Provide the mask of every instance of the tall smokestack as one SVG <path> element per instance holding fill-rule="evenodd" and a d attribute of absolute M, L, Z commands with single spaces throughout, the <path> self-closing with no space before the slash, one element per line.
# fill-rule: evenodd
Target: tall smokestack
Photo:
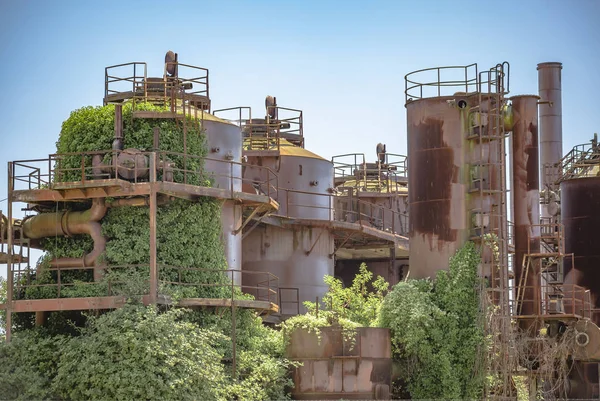
<path fill-rule="evenodd" d="M 539 111 L 540 129 L 540 147 L 541 185 L 540 190 L 546 189 L 555 181 L 558 172 L 556 168 L 552 168 L 546 167 L 557 163 L 562 157 L 562 101 L 561 78 L 562 63 L 556 62 L 539 63 L 537 67 L 538 75 L 539 95 L 541 99 Z M 542 209 L 542 217 L 550 217 L 545 206 Z"/>

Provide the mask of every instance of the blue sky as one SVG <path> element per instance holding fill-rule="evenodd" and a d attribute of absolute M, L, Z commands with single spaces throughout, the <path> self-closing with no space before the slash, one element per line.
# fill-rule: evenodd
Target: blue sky
<path fill-rule="evenodd" d="M 4 117 L 0 129 L 0 200 L 6 197 L 6 164 L 9 160 L 39 158 L 53 152 L 61 124 L 75 108 L 102 104 L 105 66 L 132 61 L 148 61 L 150 73 L 161 75 L 164 54 L 169 48 L 179 53 L 181 62 L 210 68 L 211 97 L 215 108 L 249 105 L 262 114 L 265 94 L 276 95 L 280 106 L 304 109 L 306 148 L 327 158 L 335 154 L 363 152 L 373 159 L 377 142 L 387 143 L 388 152 L 406 154 L 406 124 L 404 104 L 404 75 L 413 70 L 444 65 L 464 65 L 477 62 L 482 70 L 503 61 L 511 62 L 511 94 L 537 94 L 537 62 L 558 61 L 563 63 L 563 123 L 564 151 L 589 139 L 600 127 L 598 92 L 600 88 L 600 0 L 544 1 L 358 1 L 159 1 L 0 1 L 0 109 Z M 0 209 L 6 209 L 6 202 L 0 202 Z"/>

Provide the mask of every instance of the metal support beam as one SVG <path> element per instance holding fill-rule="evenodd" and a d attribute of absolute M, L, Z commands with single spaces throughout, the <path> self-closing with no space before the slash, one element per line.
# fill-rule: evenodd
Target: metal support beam
<path fill-rule="evenodd" d="M 350 233 L 339 246 L 336 249 L 335 248 L 333 253 L 328 256 L 331 258 L 348 242 L 354 234 L 355 233 Z"/>
<path fill-rule="evenodd" d="M 255 208 L 242 224 L 241 226 L 233 231 L 233 234 L 237 234 L 240 233 L 247 224 L 263 209 L 261 208 L 263 207 L 259 206 Z"/>
<path fill-rule="evenodd" d="M 314 248 L 319 241 L 321 237 L 322 233 L 323 235 L 324 229 L 323 231 L 322 229 L 317 238 L 309 250 L 310 251 L 305 252 L 306 256 L 309 256 L 312 252 L 314 249 Z"/>
<path fill-rule="evenodd" d="M 150 179 L 151 183 L 150 188 L 150 197 L 149 202 L 150 206 L 149 210 L 150 218 L 150 304 L 156 304 L 158 293 L 158 283 L 157 260 L 157 221 L 156 223 L 157 207 L 156 170 L 156 153 L 152 152 L 150 159 Z"/>
<path fill-rule="evenodd" d="M 8 186 L 7 203 L 8 208 L 7 213 L 8 213 L 7 246 L 7 291 L 6 314 L 6 325 L 5 332 L 6 342 L 10 342 L 12 331 L 12 320 L 13 298 L 13 268 L 12 261 L 14 232 L 13 234 L 12 215 L 12 209 L 13 179 L 13 166 L 12 162 L 8 162 Z"/>

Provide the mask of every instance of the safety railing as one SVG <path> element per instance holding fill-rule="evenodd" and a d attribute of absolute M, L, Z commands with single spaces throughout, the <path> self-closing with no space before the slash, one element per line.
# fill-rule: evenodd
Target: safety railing
<path fill-rule="evenodd" d="M 279 287 L 279 305 L 280 309 L 279 314 L 285 316 L 294 316 L 300 314 L 300 307 L 299 288 L 293 287 Z"/>
<path fill-rule="evenodd" d="M 144 62 L 133 62 L 110 66 L 105 68 L 105 89 L 104 102 L 105 104 L 120 98 L 124 94 L 129 97 L 140 96 L 144 96 L 147 92 L 146 84 L 147 82 L 147 64 Z"/>
<path fill-rule="evenodd" d="M 137 101 L 158 103 L 165 105 L 170 105 L 174 107 L 178 104 L 178 100 L 189 105 L 193 105 L 204 110 L 210 110 L 209 84 L 208 69 L 176 62 L 165 62 L 163 77 L 147 77 L 147 64 L 139 61 L 111 66 L 105 68 L 105 91 L 104 104 L 115 102 L 121 102 L 132 99 L 135 105 Z M 177 72 L 174 76 L 170 76 L 165 72 L 173 66 Z"/>
<path fill-rule="evenodd" d="M 276 198 L 280 205 L 279 210 L 274 214 L 284 217 L 296 219 L 300 218 L 343 222 L 355 224 L 361 227 L 367 227 L 398 235 L 407 235 L 409 228 L 408 215 L 396 210 L 364 200 L 359 199 L 356 195 L 351 195 L 347 192 L 337 195 L 321 194 L 304 191 L 283 189 L 279 188 Z"/>
<path fill-rule="evenodd" d="M 110 265 L 102 268 L 106 276 L 100 281 L 93 281 L 91 272 L 95 267 L 46 267 L 39 269 L 29 267 L 12 271 L 14 279 L 13 300 L 32 299 L 45 299 L 79 297 L 118 296 L 122 295 L 141 296 L 150 294 L 150 267 L 147 263 L 133 265 Z M 278 277 L 268 272 L 181 267 L 158 264 L 158 274 L 159 294 L 165 295 L 171 292 L 170 286 L 191 288 L 195 288 L 197 296 L 209 298 L 229 298 L 230 290 L 244 293 L 253 296 L 254 300 L 265 301 L 278 305 L 279 299 Z M 89 272 L 87 279 L 80 275 L 73 275 L 74 271 Z M 114 272 L 123 273 L 119 275 L 110 276 Z M 246 281 L 253 284 L 244 284 Z"/>
<path fill-rule="evenodd" d="M 514 316 L 522 318 L 534 318 L 541 315 L 545 316 L 556 315 L 570 315 L 576 317 L 591 318 L 593 308 L 590 291 L 583 287 L 576 285 L 555 285 L 523 286 L 522 290 L 525 295 L 524 299 L 519 300 L 515 299 L 510 300 L 510 309 Z"/>
<path fill-rule="evenodd" d="M 243 185 L 259 185 L 264 195 L 272 197 L 278 187 L 277 175 L 267 167 L 257 166 L 251 167 L 260 170 L 261 180 L 243 178 L 242 173 L 245 163 L 227 160 L 209 158 L 175 152 L 158 151 L 154 152 L 133 152 L 129 150 L 119 151 L 107 150 L 108 151 L 53 154 L 46 158 L 11 162 L 12 170 L 10 179 L 14 190 L 59 189 L 92 183 L 97 180 L 119 179 L 134 183 L 149 182 L 151 166 L 157 171 L 157 181 L 178 183 L 198 186 L 211 187 L 216 182 L 225 182 L 231 193 L 240 192 Z M 212 165 L 209 171 L 205 166 L 206 161 Z"/>
<path fill-rule="evenodd" d="M 166 81 L 170 81 L 186 90 L 186 95 L 204 97 L 209 99 L 209 70 L 201 67 L 175 62 L 167 62 L 165 65 L 164 74 Z M 167 71 L 170 67 L 174 67 L 177 73 L 174 77 L 170 77 L 167 75 Z"/>
<path fill-rule="evenodd" d="M 449 96 L 453 95 L 457 92 L 463 92 L 468 93 L 477 91 L 479 87 L 478 78 L 478 65 L 475 63 L 465 66 L 452 66 L 438 67 L 423 69 L 411 72 L 405 76 L 405 98 L 406 102 L 419 99 L 443 96 Z"/>
<path fill-rule="evenodd" d="M 598 169 L 600 165 L 600 147 L 596 140 L 589 143 L 577 145 L 556 164 L 547 164 L 543 166 L 544 174 L 554 186 L 565 180 L 581 177 L 589 176 L 593 174 L 597 176 L 600 171 L 594 171 L 594 168 Z"/>
<path fill-rule="evenodd" d="M 476 63 L 465 66 L 449 66 L 429 68 L 411 72 L 405 76 L 405 98 L 406 102 L 426 98 L 455 95 L 457 92 L 468 93 L 508 93 L 509 89 L 509 71 L 510 67 L 508 63 L 504 62 L 493 67 L 488 70 L 480 72 Z"/>
<path fill-rule="evenodd" d="M 278 305 L 279 292 L 278 277 L 269 272 L 228 269 L 228 270 L 170 266 L 162 264 L 159 268 L 159 275 L 161 274 L 165 277 L 159 280 L 159 285 L 172 285 L 185 287 L 212 288 L 227 289 L 232 288 L 236 288 L 240 290 L 244 293 L 253 296 L 255 300 L 262 301 L 267 301 Z M 184 278 L 187 274 L 194 278 L 194 274 L 211 275 L 219 275 L 223 274 L 227 277 L 226 281 L 197 282 Z M 174 271 L 178 277 L 165 278 L 171 276 Z"/>
<path fill-rule="evenodd" d="M 253 118 L 251 108 L 246 106 L 235 107 L 216 110 L 212 113 L 218 117 L 226 120 L 238 126 L 242 129 L 244 137 L 244 150 L 279 150 L 281 145 L 281 139 L 287 140 L 294 145 L 304 147 L 303 126 L 303 114 L 302 110 L 280 107 L 274 107 L 276 118 L 264 117 L 266 118 Z"/>
<path fill-rule="evenodd" d="M 408 176 L 407 165 L 407 157 L 403 155 L 387 153 L 383 153 L 377 156 L 379 160 L 383 159 L 384 162 L 369 163 L 365 162 L 365 155 L 361 153 L 348 154 L 333 156 L 332 161 L 334 168 L 334 182 L 336 186 L 342 185 L 346 187 L 352 187 L 362 191 L 388 193 L 399 192 L 406 189 L 406 185 Z"/>

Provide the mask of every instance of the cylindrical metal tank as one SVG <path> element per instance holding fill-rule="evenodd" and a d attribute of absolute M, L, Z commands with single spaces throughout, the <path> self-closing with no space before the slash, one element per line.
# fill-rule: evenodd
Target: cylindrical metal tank
<path fill-rule="evenodd" d="M 513 217 L 515 229 L 515 248 L 514 265 L 515 283 L 522 283 L 521 278 L 524 274 L 523 267 L 523 260 L 526 253 L 540 253 L 539 200 L 538 128 L 538 108 L 537 104 L 539 97 L 534 95 L 522 95 L 511 98 L 514 124 L 512 130 L 512 149 L 511 153 L 512 161 L 512 193 Z M 535 260 L 527 273 L 524 287 L 520 293 L 524 294 L 520 314 L 525 315 L 539 314 L 540 297 L 540 265 L 539 260 Z"/>
<path fill-rule="evenodd" d="M 247 235 L 242 244 L 243 271 L 267 271 L 279 277 L 279 287 L 298 288 L 300 307 L 300 311 L 304 310 L 303 301 L 315 301 L 316 296 L 320 298 L 328 291 L 323 281 L 324 275 L 334 275 L 334 261 L 332 257 L 334 244 L 332 233 L 318 221 L 330 221 L 332 217 L 333 199 L 330 189 L 333 185 L 333 163 L 305 149 L 281 139 L 281 145 L 277 156 L 265 151 L 265 156 L 255 153 L 248 157 L 248 162 L 257 166 L 269 167 L 278 176 L 276 192 L 270 194 L 278 201 L 280 208 L 274 215 L 292 219 L 316 220 L 316 222 L 306 222 L 301 225 L 281 227 L 269 225 L 255 229 Z M 247 166 L 244 170 L 245 188 L 248 189 L 247 183 L 252 181 L 261 182 L 266 181 L 265 170 Z M 244 273 L 243 286 L 255 286 L 263 277 Z M 266 192 L 265 187 L 249 189 Z M 286 303 L 291 300 L 282 293 L 282 297 Z"/>
<path fill-rule="evenodd" d="M 254 155 L 248 157 L 248 163 L 257 166 L 270 168 L 277 176 L 277 182 L 278 188 L 270 188 L 270 194 L 279 204 L 279 209 L 276 214 L 284 217 L 308 219 L 330 220 L 332 216 L 333 202 L 331 191 L 333 187 L 333 163 L 303 148 L 294 145 L 281 138 L 281 145 L 278 155 Z M 248 166 L 244 168 L 245 191 L 257 191 L 264 193 L 268 192 L 265 184 L 267 180 L 266 169 Z M 249 188 L 251 181 L 261 182 L 260 188 Z M 276 185 L 273 181 L 271 185 Z"/>
<path fill-rule="evenodd" d="M 540 127 L 540 162 L 542 170 L 542 188 L 545 188 L 547 184 L 552 184 L 556 177 L 557 171 L 553 168 L 548 169 L 544 167 L 557 163 L 562 157 L 562 109 L 561 76 L 562 64 L 558 62 L 539 63 L 537 67 L 538 75 L 539 95 L 541 99 L 542 103 L 539 110 Z M 542 211 L 543 217 L 549 217 L 543 207 Z"/>
<path fill-rule="evenodd" d="M 452 107 L 449 102 L 467 99 L 453 96 L 448 97 L 443 96 L 410 101 L 406 104 L 407 114 L 407 121 L 409 188 L 408 196 L 410 220 L 410 278 L 434 277 L 438 270 L 448 268 L 448 259 L 468 240 L 467 211 L 467 193 L 465 159 L 466 145 L 467 108 Z"/>
<path fill-rule="evenodd" d="M 324 275 L 334 275 L 334 267 L 333 258 L 328 257 L 334 252 L 333 237 L 327 228 L 319 228 L 307 226 L 298 226 L 291 228 L 284 228 L 271 225 L 265 225 L 252 231 L 243 241 L 243 271 L 269 272 L 278 277 L 278 284 L 281 289 L 281 297 L 283 302 L 280 306 L 283 314 L 293 314 L 298 306 L 294 306 L 295 291 L 285 288 L 298 288 L 299 313 L 306 311 L 302 304 L 305 300 L 315 302 L 317 296 L 320 300 L 329 288 L 323 282 Z M 246 291 L 253 293 L 251 288 L 264 283 L 267 278 L 263 275 L 244 274 L 243 285 L 247 286 Z"/>
<path fill-rule="evenodd" d="M 592 301 L 594 309 L 600 307 L 600 236 L 597 232 L 600 225 L 600 177 L 587 177 L 563 181 L 560 185 L 561 197 L 561 215 L 564 228 L 564 238 L 565 254 L 574 254 L 574 267 L 570 257 L 565 257 L 563 266 L 564 270 L 564 285 L 572 284 L 582 286 L 590 290 Z M 597 315 L 594 319 L 596 324 L 600 324 L 600 320 Z"/>
<path fill-rule="evenodd" d="M 240 127 L 207 113 L 202 113 L 202 126 L 206 133 L 208 151 L 205 169 L 214 181 L 213 186 L 238 192 L 242 192 L 242 168 L 241 164 L 242 154 L 242 135 Z M 224 247 L 229 270 L 241 270 L 242 266 L 241 262 L 242 244 L 241 232 L 236 234 L 233 232 L 242 225 L 242 210 L 240 205 L 230 201 L 225 201 L 222 206 L 221 216 L 222 226 L 222 240 Z M 233 280 L 236 285 L 241 285 L 241 274 L 233 274 Z"/>

